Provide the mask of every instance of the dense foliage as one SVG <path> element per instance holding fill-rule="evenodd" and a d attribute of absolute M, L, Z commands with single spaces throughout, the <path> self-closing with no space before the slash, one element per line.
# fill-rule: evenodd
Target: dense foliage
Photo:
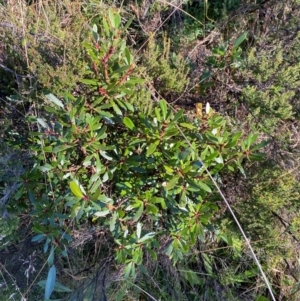
<path fill-rule="evenodd" d="M 38 1 L 34 4 L 18 6 L 3 0 L 0 5 L 1 17 L 6 23 L 0 31 L 3 41 L 0 56 L 1 115 L 0 186 L 0 254 L 4 297 L 26 300 L 107 300 L 171 300 L 269 300 L 270 295 L 237 225 L 228 213 L 216 186 L 220 186 L 241 223 L 258 258 L 278 300 L 298 300 L 298 259 L 296 250 L 299 228 L 299 146 L 297 132 L 299 128 L 299 63 L 297 26 L 291 13 L 299 10 L 297 2 L 290 1 L 283 6 L 271 1 L 253 5 L 243 1 L 205 1 L 201 4 L 185 3 L 182 10 L 156 2 L 110 8 L 111 4 L 90 1 L 55 4 Z M 277 40 L 288 27 L 291 33 L 288 39 Z M 288 24 L 267 18 L 268 14 L 287 20 Z M 7 254 L 19 254 L 18 265 L 13 265 L 14 257 Z M 245 15 L 245 22 L 240 22 L 241 15 Z M 171 25 L 164 30 L 164 23 Z"/>

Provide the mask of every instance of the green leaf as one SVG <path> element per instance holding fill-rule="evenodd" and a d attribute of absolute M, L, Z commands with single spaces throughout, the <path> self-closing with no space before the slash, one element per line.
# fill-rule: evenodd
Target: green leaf
<path fill-rule="evenodd" d="M 48 127 L 47 123 L 43 120 L 45 119 L 39 118 L 36 119 L 37 121 L 42 127 L 47 129 Z"/>
<path fill-rule="evenodd" d="M 51 93 L 46 95 L 45 95 L 49 100 L 58 106 L 62 108 L 64 108 L 64 106 L 62 102 L 56 97 L 52 94 Z"/>
<path fill-rule="evenodd" d="M 159 212 L 159 211 L 158 207 L 153 204 L 149 203 L 147 205 L 147 213 L 149 213 L 149 212 L 155 215 Z"/>
<path fill-rule="evenodd" d="M 107 36 L 109 36 L 110 30 L 109 31 L 109 26 L 105 18 L 103 18 L 103 26 L 105 30 Z"/>
<path fill-rule="evenodd" d="M 140 239 L 139 238 L 138 243 L 142 243 L 148 240 L 153 238 L 155 236 L 155 232 L 151 232 L 147 234 Z"/>
<path fill-rule="evenodd" d="M 138 248 L 134 250 L 133 259 L 134 263 L 138 265 L 140 265 L 142 263 L 143 257 L 143 250 L 140 248 Z"/>
<path fill-rule="evenodd" d="M 99 38 L 97 25 L 95 24 L 94 23 L 92 30 L 93 35 L 95 42 L 98 42 Z"/>
<path fill-rule="evenodd" d="M 111 201 L 113 200 L 105 195 L 100 195 L 98 198 L 99 201 L 106 203 Z"/>
<path fill-rule="evenodd" d="M 222 156 L 220 156 L 214 159 L 217 163 L 224 164 L 224 160 L 223 160 Z"/>
<path fill-rule="evenodd" d="M 125 126 L 131 130 L 135 127 L 134 123 L 132 121 L 129 117 L 124 117 L 123 122 Z"/>
<path fill-rule="evenodd" d="M 54 287 L 54 289 L 53 290 L 57 292 L 62 292 L 69 293 L 73 291 L 69 288 L 63 285 L 58 282 L 55 282 Z M 38 284 L 40 287 L 45 288 L 46 286 L 46 280 L 41 280 L 43 281 L 39 281 Z"/>
<path fill-rule="evenodd" d="M 127 279 L 129 278 L 132 273 L 134 263 L 132 262 L 131 262 L 125 267 L 124 272 L 124 278 Z"/>
<path fill-rule="evenodd" d="M 255 154 L 251 154 L 247 156 L 248 158 L 248 159 L 256 161 L 260 161 L 264 160 L 264 159 L 266 155 L 267 154 L 261 153 L 253 153 Z"/>
<path fill-rule="evenodd" d="M 84 195 L 81 190 L 77 183 L 75 181 L 71 181 L 69 185 L 70 185 L 70 188 L 73 194 L 78 197 L 83 198 L 84 196 Z"/>
<path fill-rule="evenodd" d="M 81 81 L 82 83 L 87 85 L 98 86 L 99 82 L 97 80 L 91 79 L 81 79 Z"/>
<path fill-rule="evenodd" d="M 111 104 L 113 108 L 113 109 L 117 115 L 123 115 L 122 112 L 115 102 L 111 102 Z"/>
<path fill-rule="evenodd" d="M 173 136 L 177 136 L 179 133 L 178 129 L 176 127 L 170 128 L 172 127 L 168 127 L 168 128 L 165 132 L 164 137 L 163 135 L 164 139 L 165 139 L 169 138 Z M 170 125 L 173 126 L 173 125 L 174 124 Z"/>
<path fill-rule="evenodd" d="M 251 148 L 251 151 L 255 151 L 259 149 L 263 148 L 271 142 L 270 140 L 266 140 L 268 141 L 263 141 L 260 143 Z"/>
<path fill-rule="evenodd" d="M 53 244 L 50 250 L 49 255 L 49 256 L 47 261 L 49 266 L 52 266 L 54 261 L 54 249 L 55 251 L 54 246 Z"/>
<path fill-rule="evenodd" d="M 119 14 L 116 14 L 115 17 L 115 25 L 117 29 L 121 23 L 121 18 Z"/>
<path fill-rule="evenodd" d="M 246 141 L 247 149 L 249 149 L 252 144 L 257 140 L 258 136 L 258 134 L 251 134 L 253 135 L 249 135 L 248 139 Z"/>
<path fill-rule="evenodd" d="M 33 242 L 41 242 L 45 237 L 45 235 L 43 234 L 38 234 L 34 236 L 31 240 Z"/>
<path fill-rule="evenodd" d="M 106 159 L 110 161 L 114 160 L 113 159 L 112 157 L 108 156 L 106 151 L 100 151 L 101 156 L 102 156 Z"/>
<path fill-rule="evenodd" d="M 259 296 L 254 300 L 257 301 L 269 301 L 269 299 L 263 296 Z"/>
<path fill-rule="evenodd" d="M 188 129 L 192 130 L 196 129 L 196 127 L 189 123 L 180 123 L 180 127 L 181 126 L 185 128 L 189 128 Z"/>
<path fill-rule="evenodd" d="M 106 134 L 107 126 L 105 125 L 106 126 L 102 126 L 99 132 L 97 132 L 97 137 L 98 139 L 102 139 L 106 138 L 107 135 Z"/>
<path fill-rule="evenodd" d="M 116 28 L 115 17 L 114 13 L 113 13 L 112 9 L 109 9 L 109 19 L 112 27 L 115 28 Z"/>
<path fill-rule="evenodd" d="M 152 259 L 156 261 L 157 259 L 157 253 L 151 249 L 146 247 L 145 248 L 148 253 L 149 253 L 152 258 Z"/>
<path fill-rule="evenodd" d="M 179 176 L 175 176 L 174 178 L 170 180 L 166 186 L 166 190 L 170 190 L 175 187 L 175 186 L 178 182 L 179 178 Z"/>
<path fill-rule="evenodd" d="M 110 231 L 113 232 L 115 228 L 117 219 L 118 217 L 118 213 L 116 212 L 114 212 L 112 218 L 110 220 Z"/>
<path fill-rule="evenodd" d="M 133 218 L 133 221 L 136 222 L 138 221 L 143 213 L 144 209 L 144 204 L 142 203 L 139 207 Z"/>
<path fill-rule="evenodd" d="M 44 166 L 40 166 L 40 170 L 43 172 L 47 172 L 53 169 L 53 166 L 48 163 L 47 162 Z"/>
<path fill-rule="evenodd" d="M 150 144 L 147 150 L 146 156 L 149 156 L 155 152 L 159 143 L 159 141 L 157 141 L 155 142 Z"/>
<path fill-rule="evenodd" d="M 128 48 L 126 46 L 124 52 L 124 54 L 125 52 L 126 62 L 129 66 L 130 64 L 131 66 L 132 60 L 133 59 L 131 54 Z"/>
<path fill-rule="evenodd" d="M 163 120 L 165 120 L 167 115 L 167 104 L 165 100 L 160 100 L 159 104 L 162 111 L 163 116 Z"/>
<path fill-rule="evenodd" d="M 85 202 L 82 202 L 81 207 L 76 207 L 78 208 L 76 209 L 80 208 L 79 209 L 77 212 L 76 216 L 77 220 L 80 220 L 84 212 L 84 210 Z"/>
<path fill-rule="evenodd" d="M 200 186 L 199 187 L 206 191 L 210 193 L 211 192 L 211 188 L 209 186 L 204 183 L 200 181 L 199 181 L 196 183 Z"/>
<path fill-rule="evenodd" d="M 125 104 L 128 110 L 132 112 L 134 112 L 134 108 L 133 105 L 127 102 L 125 102 Z"/>
<path fill-rule="evenodd" d="M 58 282 L 55 282 L 54 289 L 54 291 L 59 292 L 69 293 L 73 291 L 69 288 L 65 286 Z"/>
<path fill-rule="evenodd" d="M 98 211 L 93 214 L 97 217 L 104 217 L 108 215 L 109 213 L 110 215 L 110 211 L 109 210 L 106 210 L 102 211 Z"/>
<path fill-rule="evenodd" d="M 49 299 L 54 289 L 56 277 L 56 269 L 54 264 L 50 269 L 48 273 L 48 274 L 46 282 L 45 291 L 45 299 Z"/>
<path fill-rule="evenodd" d="M 173 124 L 177 122 L 183 115 L 184 111 L 182 108 L 181 110 L 180 110 L 177 112 L 172 120 L 172 122 Z"/>
<path fill-rule="evenodd" d="M 234 45 L 232 51 L 233 52 L 237 50 L 237 49 L 241 44 L 247 37 L 247 32 L 242 33 L 239 37 L 238 37 L 234 43 Z"/>
<path fill-rule="evenodd" d="M 142 228 L 142 223 L 138 222 L 136 228 L 137 226 L 136 232 L 138 240 L 139 239 L 140 239 L 141 232 Z"/>

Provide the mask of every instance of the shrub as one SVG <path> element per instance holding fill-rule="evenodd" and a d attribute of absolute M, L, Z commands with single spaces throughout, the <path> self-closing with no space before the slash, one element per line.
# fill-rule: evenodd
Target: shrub
<path fill-rule="evenodd" d="M 20 184 L 14 196 L 18 200 L 17 207 L 30 213 L 33 221 L 34 242 L 44 243 L 43 252 L 49 252 L 48 263 L 49 269 L 47 280 L 39 284 L 45 288 L 45 299 L 49 299 L 56 285 L 56 269 L 55 254 L 66 255 L 71 236 L 70 224 L 75 227 L 89 221 L 105 231 L 114 244 L 117 263 L 126 265 L 123 272 L 126 278 L 136 276 L 137 270 L 143 271 L 143 262 L 146 255 L 155 260 L 158 253 L 164 253 L 175 263 L 180 262 L 198 240 L 205 241 L 205 235 L 214 229 L 213 218 L 218 210 L 217 202 L 218 196 L 202 162 L 206 165 L 212 176 L 220 178 L 220 171 L 225 168 L 232 171 L 238 168 L 243 170 L 241 162 L 245 159 L 258 160 L 264 157 L 256 151 L 266 143 L 254 145 L 258 135 L 243 136 L 243 132 L 233 132 L 229 121 L 212 110 L 208 104 L 204 113 L 198 104 L 196 114 L 188 119 L 182 110 L 174 112 L 163 99 L 152 110 L 145 113 L 137 109 L 132 101 L 138 88 L 145 81 L 136 77 L 138 73 L 130 50 L 126 45 L 124 34 L 130 23 L 123 26 L 120 15 L 111 10 L 102 18 L 100 26 L 94 25 L 92 30 L 93 40 L 84 43 L 88 58 L 85 78 L 80 81 L 86 88 L 80 97 L 65 93 L 63 100 L 47 93 L 45 102 L 39 105 L 39 114 L 26 116 L 30 127 L 29 142 L 34 162 L 33 167 L 19 177 Z M 64 292 L 70 291 L 65 287 Z"/>
<path fill-rule="evenodd" d="M 163 94 L 175 92 L 182 92 L 186 86 L 187 87 L 189 82 L 188 77 L 189 70 L 188 65 L 184 58 L 179 54 L 174 53 L 176 52 L 171 52 L 171 41 L 166 34 L 163 35 L 162 46 L 159 46 L 156 41 L 153 34 L 150 34 L 148 42 L 147 50 L 143 55 L 143 59 L 142 63 L 146 68 L 145 73 L 149 76 L 149 80 L 153 82 L 154 86 L 159 92 Z"/>
<path fill-rule="evenodd" d="M 300 67 L 299 63 L 289 63 L 290 58 L 295 55 L 294 51 L 287 52 L 283 50 L 281 44 L 271 52 L 264 50 L 258 52 L 254 49 L 251 50 L 248 57 L 247 70 L 247 79 L 249 84 L 242 90 L 242 99 L 249 107 L 254 118 L 258 118 L 253 120 L 256 125 L 265 132 L 269 133 L 273 133 L 278 126 L 280 121 L 288 120 L 293 118 L 297 110 L 295 105 L 296 91 L 299 84 L 299 75 Z M 296 39 L 293 43 L 296 45 L 300 44 Z"/>
<path fill-rule="evenodd" d="M 259 179 L 254 177 L 249 179 L 249 185 L 246 193 L 247 197 L 237 202 L 235 208 L 239 215 L 240 220 L 251 241 L 254 248 L 269 275 L 269 279 L 274 283 L 274 288 L 276 286 L 282 290 L 278 295 L 283 295 L 290 300 L 297 300 L 300 296 L 291 292 L 297 288 L 297 281 L 295 281 L 299 276 L 298 270 L 290 268 L 298 265 L 297 252 L 295 248 L 295 244 L 299 239 L 299 204 L 298 204 L 300 189 L 299 183 L 291 172 L 287 172 L 275 166 L 265 164 L 258 169 L 261 170 Z M 280 276 L 276 271 L 280 271 Z"/>

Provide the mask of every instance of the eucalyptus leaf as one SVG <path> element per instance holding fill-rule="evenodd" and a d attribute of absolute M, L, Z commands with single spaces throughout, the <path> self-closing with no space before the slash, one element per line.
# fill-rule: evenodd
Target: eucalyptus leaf
<path fill-rule="evenodd" d="M 54 289 L 56 278 L 56 270 L 55 265 L 54 265 L 50 267 L 47 278 L 46 282 L 45 291 L 45 299 L 49 299 Z"/>
<path fill-rule="evenodd" d="M 64 108 L 64 106 L 62 102 L 56 97 L 52 94 L 51 93 L 46 95 L 45 95 L 49 100 L 58 106 L 62 108 Z"/>

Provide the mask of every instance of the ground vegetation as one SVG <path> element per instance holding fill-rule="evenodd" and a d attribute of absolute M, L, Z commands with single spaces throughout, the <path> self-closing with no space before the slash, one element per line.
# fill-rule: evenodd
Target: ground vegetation
<path fill-rule="evenodd" d="M 271 0 L 251 2 L 243 0 L 219 1 L 99 1 L 33 1 L 9 0 L 0 2 L 0 289 L 4 300 L 241 300 L 300 300 L 299 280 L 300 274 L 298 252 L 299 247 L 300 205 L 299 167 L 300 155 L 299 118 L 300 114 L 299 87 L 300 74 L 299 33 L 300 2 L 296 0 L 280 1 Z M 241 229 L 231 214 L 232 209 L 240 223 Z M 249 242 L 258 260 L 254 261 Z"/>

